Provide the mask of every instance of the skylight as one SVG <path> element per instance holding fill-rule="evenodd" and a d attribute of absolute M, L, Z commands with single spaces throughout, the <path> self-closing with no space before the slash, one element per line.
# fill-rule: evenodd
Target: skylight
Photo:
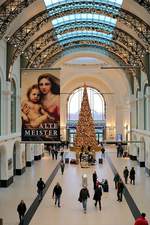
<path fill-rule="evenodd" d="M 84 20 L 82 21 L 92 21 L 103 23 L 101 22 L 115 26 L 117 20 L 111 17 L 105 16 L 100 14 L 84 13 L 82 14 L 72 14 L 68 15 L 52 20 L 52 23 L 54 27 L 58 26 L 59 24 L 63 24 L 70 21 L 71 22 L 80 21 Z"/>
<path fill-rule="evenodd" d="M 62 38 L 59 40 L 61 45 L 63 45 L 71 42 L 78 41 L 87 41 L 91 40 L 91 41 L 95 40 L 93 41 L 99 41 L 97 42 L 103 43 L 107 45 L 111 45 L 113 43 L 108 40 L 100 37 L 99 38 L 94 36 L 88 37 L 90 36 L 82 36 L 84 35 L 80 36 L 70 36 L 72 35 Z"/>
<path fill-rule="evenodd" d="M 60 4 L 65 3 L 69 3 L 83 1 L 81 0 L 44 0 L 45 4 L 47 8 L 54 7 L 52 6 Z M 93 2 L 102 2 L 111 4 L 115 5 L 119 7 L 122 5 L 123 0 L 93 0 Z M 87 2 L 90 1 L 91 3 L 91 0 L 86 0 Z"/>
<path fill-rule="evenodd" d="M 83 30 L 78 30 L 80 31 L 75 31 L 66 33 L 61 35 L 57 35 L 58 40 L 60 41 L 67 38 L 70 38 L 82 36 L 87 36 L 91 37 L 104 38 L 111 40 L 112 38 L 112 34 L 107 34 L 100 32 Z"/>

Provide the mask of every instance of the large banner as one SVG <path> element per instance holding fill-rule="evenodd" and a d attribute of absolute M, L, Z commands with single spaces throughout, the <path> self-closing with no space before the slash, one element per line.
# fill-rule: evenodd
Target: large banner
<path fill-rule="evenodd" d="M 21 109 L 22 131 L 22 141 L 41 142 L 55 142 L 60 141 L 60 79 L 59 75 L 61 71 L 57 69 L 43 70 L 38 70 L 34 69 L 28 70 L 22 70 L 21 75 Z"/>

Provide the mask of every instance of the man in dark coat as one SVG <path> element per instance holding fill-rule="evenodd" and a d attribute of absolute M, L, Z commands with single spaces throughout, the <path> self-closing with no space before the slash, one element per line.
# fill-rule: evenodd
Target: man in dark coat
<path fill-rule="evenodd" d="M 96 188 L 97 176 L 96 170 L 95 172 L 94 170 L 93 177 L 93 181 L 94 191 Z"/>
<path fill-rule="evenodd" d="M 97 206 L 97 202 L 99 202 L 99 208 L 101 211 L 101 199 L 102 193 L 102 189 L 100 185 L 98 185 L 95 190 L 95 191 L 94 195 L 93 200 L 95 200 L 95 208 Z"/>
<path fill-rule="evenodd" d="M 43 196 L 43 191 L 45 187 L 45 183 L 43 181 L 41 177 L 40 179 L 37 183 L 37 191 L 39 196 L 39 200 L 42 200 Z"/>
<path fill-rule="evenodd" d="M 24 217 L 26 210 L 26 206 L 23 200 L 21 200 L 21 201 L 17 207 L 17 211 L 19 215 L 20 223 L 21 225 L 23 222 Z"/>
<path fill-rule="evenodd" d="M 134 186 L 135 184 L 135 171 L 133 166 L 130 171 L 130 182 L 132 185 L 132 182 Z"/>
<path fill-rule="evenodd" d="M 128 181 L 129 171 L 127 167 L 126 166 L 123 172 L 123 174 L 125 179 L 125 183 L 126 185 Z"/>
<path fill-rule="evenodd" d="M 61 160 L 60 165 L 62 175 L 63 175 L 65 166 L 65 164 L 63 160 Z"/>
<path fill-rule="evenodd" d="M 124 187 L 122 180 L 119 180 L 117 187 L 117 197 L 119 198 L 116 200 L 122 202 L 122 198 Z"/>
<path fill-rule="evenodd" d="M 90 198 L 90 195 L 88 190 L 86 186 L 84 186 L 80 191 L 79 197 L 79 201 L 82 202 L 84 213 L 86 213 L 87 207 L 87 199 Z"/>
<path fill-rule="evenodd" d="M 120 179 L 120 177 L 118 173 L 116 173 L 113 180 L 114 180 L 115 184 L 115 189 L 117 189 L 117 186 Z"/>
<path fill-rule="evenodd" d="M 62 189 L 59 183 L 57 182 L 58 183 L 54 186 L 53 193 L 52 197 L 54 198 L 55 195 L 55 205 L 56 205 L 58 201 L 58 207 L 62 207 L 60 205 L 60 198 L 62 193 Z"/>

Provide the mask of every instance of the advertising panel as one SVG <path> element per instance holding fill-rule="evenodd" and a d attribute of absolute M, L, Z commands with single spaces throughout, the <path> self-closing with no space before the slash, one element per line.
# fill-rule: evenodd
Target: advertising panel
<path fill-rule="evenodd" d="M 40 70 L 28 69 L 26 70 L 22 70 L 21 77 L 21 110 L 22 132 L 22 141 L 41 142 L 55 142 L 60 141 L 60 80 L 59 76 L 60 70 L 58 69 Z"/>

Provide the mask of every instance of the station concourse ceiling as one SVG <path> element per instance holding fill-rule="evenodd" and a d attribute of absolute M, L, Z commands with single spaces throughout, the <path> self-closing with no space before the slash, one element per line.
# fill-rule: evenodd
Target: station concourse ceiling
<path fill-rule="evenodd" d="M 25 60 L 27 68 L 37 68 L 50 67 L 59 59 L 70 52 L 92 48 L 90 50 L 99 52 L 110 57 L 120 65 L 128 67 L 128 78 L 130 81 L 133 76 L 137 76 L 137 68 L 145 72 L 144 57 L 147 52 L 150 52 L 150 0 L 0 0 L 0 39 L 6 40 L 8 45 L 12 47 L 12 51 L 11 66 L 20 54 Z"/>

